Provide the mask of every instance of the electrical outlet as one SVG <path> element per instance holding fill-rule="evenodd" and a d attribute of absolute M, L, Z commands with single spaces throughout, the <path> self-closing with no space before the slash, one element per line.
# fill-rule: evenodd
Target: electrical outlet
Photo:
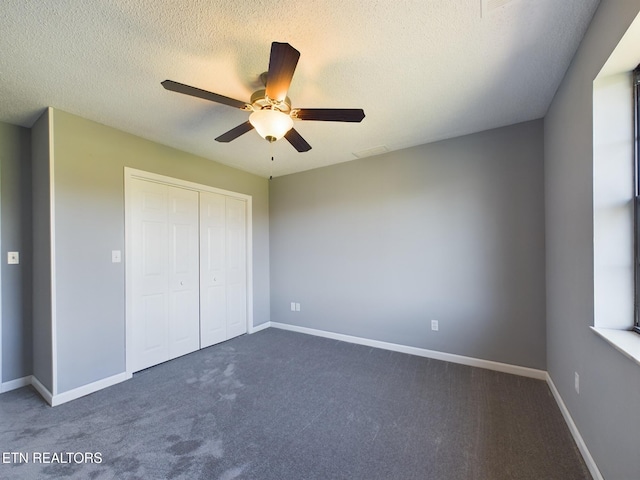
<path fill-rule="evenodd" d="M 439 329 L 439 324 L 438 320 L 431 320 L 431 330 L 434 331 L 438 331 Z"/>
<path fill-rule="evenodd" d="M 575 373 L 574 382 L 574 387 L 577 394 L 579 394 L 579 375 L 576 371 Z"/>
<path fill-rule="evenodd" d="M 119 250 L 113 250 L 112 253 L 112 263 L 121 263 L 121 251 Z"/>

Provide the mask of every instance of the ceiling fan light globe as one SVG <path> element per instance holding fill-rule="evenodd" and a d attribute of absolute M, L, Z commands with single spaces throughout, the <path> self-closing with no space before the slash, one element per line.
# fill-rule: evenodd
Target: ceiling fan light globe
<path fill-rule="evenodd" d="M 293 121 L 290 116 L 275 109 L 261 109 L 253 112 L 250 116 L 249 121 L 261 137 L 266 139 L 271 142 L 281 139 L 293 126 Z"/>

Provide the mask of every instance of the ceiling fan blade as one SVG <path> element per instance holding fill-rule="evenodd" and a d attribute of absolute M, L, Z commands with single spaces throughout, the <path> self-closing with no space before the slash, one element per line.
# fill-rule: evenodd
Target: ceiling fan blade
<path fill-rule="evenodd" d="M 254 128 L 252 124 L 248 121 L 239 125 L 230 130 L 214 139 L 219 142 L 227 143 L 231 141 L 248 132 Z"/>
<path fill-rule="evenodd" d="M 170 80 L 166 80 L 161 83 L 164 88 L 168 90 L 192 96 L 238 108 L 244 109 L 247 104 L 241 101 L 221 95 L 190 86 Z"/>
<path fill-rule="evenodd" d="M 313 109 L 303 109 L 296 109 L 292 112 L 292 116 L 300 120 L 328 121 L 347 122 L 360 122 L 365 116 L 363 109 L 327 109 L 323 108 Z"/>
<path fill-rule="evenodd" d="M 283 101 L 286 97 L 298 60 L 300 56 L 300 52 L 287 43 L 272 42 L 271 49 L 268 74 L 267 75 L 266 94 L 270 99 L 278 101 Z"/>
<path fill-rule="evenodd" d="M 285 137 L 294 148 L 299 152 L 304 152 L 308 151 L 312 148 L 300 134 L 292 127 L 285 135 Z"/>

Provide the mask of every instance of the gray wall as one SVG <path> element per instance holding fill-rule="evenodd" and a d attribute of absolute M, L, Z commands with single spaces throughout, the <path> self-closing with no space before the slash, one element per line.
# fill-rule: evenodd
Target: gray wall
<path fill-rule="evenodd" d="M 268 180 L 107 127 L 55 109 L 53 119 L 55 198 L 56 327 L 57 345 L 58 394 L 122 372 L 125 368 L 125 263 L 111 264 L 111 250 L 124 250 L 124 170 L 126 166 L 246 194 L 253 196 L 254 325 L 269 321 L 269 256 Z"/>
<path fill-rule="evenodd" d="M 50 179 L 49 112 L 45 111 L 31 129 L 32 168 L 33 272 L 33 374 L 49 391 L 53 392 L 53 377 L 52 344 L 53 340 L 51 322 L 52 315 L 51 296 L 51 243 L 50 238 L 51 224 Z"/>
<path fill-rule="evenodd" d="M 28 129 L 0 122 L 0 200 L 2 225 L 0 243 L 1 247 L 0 258 L 2 286 L 1 295 L 2 343 L 0 350 L 2 356 L 0 381 L 5 382 L 31 375 L 32 366 L 31 309 L 31 160 L 30 132 Z M 8 251 L 20 251 L 20 265 L 7 265 L 7 255 Z"/>
<path fill-rule="evenodd" d="M 538 120 L 274 179 L 270 189 L 271 251 L 271 317 L 273 321 L 534 368 L 546 369 L 545 332 L 543 147 L 543 122 Z M 431 332 L 430 319 L 440 320 L 440 332 Z M 300 302 L 301 312 L 290 312 L 290 302 Z"/>
<path fill-rule="evenodd" d="M 601 472 L 606 479 L 617 480 L 640 478 L 638 455 L 640 428 L 638 405 L 640 398 L 640 368 L 589 330 L 594 320 L 594 253 L 593 168 L 593 80 L 640 9 L 640 1 L 605 1 L 601 3 L 545 119 L 545 155 L 547 286 L 547 329 L 548 371 L 570 412 Z M 579 372 L 581 386 L 579 396 L 573 389 L 574 372 Z"/>

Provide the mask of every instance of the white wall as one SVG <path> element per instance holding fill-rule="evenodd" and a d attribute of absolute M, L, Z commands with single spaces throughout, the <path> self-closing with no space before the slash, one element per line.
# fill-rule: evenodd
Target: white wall
<path fill-rule="evenodd" d="M 270 190 L 271 252 L 271 321 L 498 362 L 546 370 L 544 274 L 543 123 L 538 120 L 273 179 Z M 431 331 L 430 319 L 439 319 L 439 332 Z M 300 302 L 301 312 L 290 311 L 290 302 Z"/>
<path fill-rule="evenodd" d="M 596 273 L 606 266 L 603 255 L 595 256 L 598 251 L 593 238 L 600 239 L 599 225 L 603 219 L 600 193 L 594 195 L 594 174 L 602 175 L 599 170 L 594 170 L 594 139 L 598 149 L 603 145 L 593 134 L 594 90 L 593 81 L 640 10 L 640 0 L 603 0 L 600 5 L 545 118 L 545 155 L 547 332 L 547 364 L 549 373 L 604 478 L 611 480 L 640 479 L 640 463 L 638 459 L 638 441 L 640 437 L 640 416 L 637 409 L 640 396 L 640 367 L 591 331 L 595 316 Z M 580 374 L 580 394 L 574 390 L 574 372 Z"/>
<path fill-rule="evenodd" d="M 1 283 L 0 298 L 0 384 L 10 382 L 31 375 L 32 364 L 31 331 L 31 195 L 31 182 L 30 133 L 28 129 L 0 122 L 0 216 L 1 220 L 0 239 L 0 267 Z M 7 255 L 8 251 L 18 251 L 20 255 L 20 265 L 7 265 Z"/>
<path fill-rule="evenodd" d="M 33 369 L 32 373 L 43 386 L 52 393 L 54 389 L 53 356 L 52 307 L 51 258 L 51 237 L 50 158 L 51 154 L 50 143 L 50 122 L 48 109 L 36 122 L 31 130 L 32 150 L 32 178 L 33 258 Z"/>

